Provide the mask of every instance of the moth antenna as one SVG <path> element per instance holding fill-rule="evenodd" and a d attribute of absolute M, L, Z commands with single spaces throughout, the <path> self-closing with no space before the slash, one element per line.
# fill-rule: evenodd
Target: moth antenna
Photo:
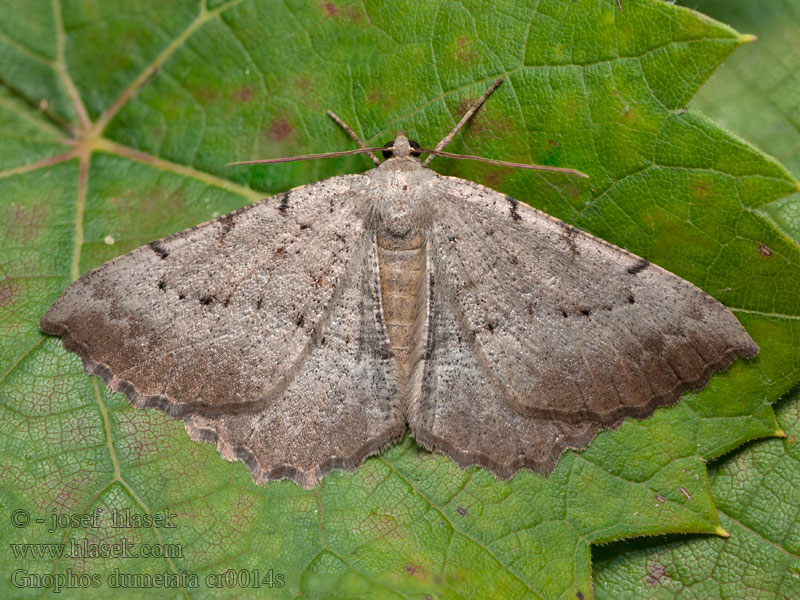
<path fill-rule="evenodd" d="M 504 81 L 502 77 L 494 82 L 463 116 L 453 129 L 439 142 L 435 148 L 435 152 L 432 152 L 425 160 L 423 164 L 428 165 L 435 155 L 450 143 L 456 134 L 480 107 L 494 90 Z"/>
<path fill-rule="evenodd" d="M 332 111 L 328 109 L 327 114 L 354 139 L 361 149 L 367 149 L 366 145 L 362 142 L 355 132 Z M 377 167 L 381 164 L 377 156 L 370 151 L 366 152 Z"/>
<path fill-rule="evenodd" d="M 381 147 L 370 148 L 366 147 L 360 149 L 326 153 L 305 155 L 290 157 L 231 162 L 224 166 L 248 165 L 255 164 L 266 164 L 287 162 L 318 159 L 352 155 L 364 153 L 370 153 L 385 150 Z"/>
<path fill-rule="evenodd" d="M 535 170 L 557 172 L 573 175 L 589 179 L 588 175 L 576 169 L 556 167 L 551 166 L 511 162 L 485 158 L 477 156 L 456 154 L 437 150 L 432 150 L 420 148 L 420 153 L 428 153 L 432 156 L 440 156 L 450 158 L 470 160 L 478 161 L 496 165 Z"/>

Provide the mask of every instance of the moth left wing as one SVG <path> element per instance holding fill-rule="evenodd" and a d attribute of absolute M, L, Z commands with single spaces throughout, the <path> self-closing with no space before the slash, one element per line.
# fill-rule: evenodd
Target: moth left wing
<path fill-rule="evenodd" d="M 306 488 L 313 488 L 328 471 L 338 468 L 354 469 L 368 456 L 378 452 L 401 437 L 405 431 L 405 418 L 398 399 L 394 363 L 380 307 L 377 250 L 373 235 L 366 234 L 362 239 L 331 306 L 328 320 L 318 333 L 317 342 L 299 370 L 287 383 L 280 395 L 255 413 L 220 415 L 217 419 L 197 413 L 186 419 L 186 429 L 193 439 L 215 442 L 221 455 L 228 460 L 240 460 L 248 466 L 256 483 L 288 477 Z"/>
<path fill-rule="evenodd" d="M 380 318 L 378 268 L 374 234 L 363 225 L 370 206 L 363 176 L 348 174 L 295 189 L 147 245 L 108 262 L 80 278 L 62 294 L 39 321 L 44 332 L 62 336 L 65 347 L 81 355 L 87 372 L 101 376 L 111 390 L 124 393 L 137 408 L 156 407 L 185 420 L 193 437 L 214 440 L 225 457 L 246 462 L 258 482 L 288 476 L 309 487 L 333 467 L 353 467 L 401 435 L 406 427 L 397 397 L 395 375 L 385 324 Z"/>

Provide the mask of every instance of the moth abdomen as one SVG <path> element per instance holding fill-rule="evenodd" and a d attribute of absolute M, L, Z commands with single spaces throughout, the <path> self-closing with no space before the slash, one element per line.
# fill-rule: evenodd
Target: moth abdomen
<path fill-rule="evenodd" d="M 419 338 L 416 331 L 418 327 L 418 314 L 425 295 L 419 293 L 425 278 L 424 244 L 419 231 L 408 236 L 400 237 L 385 234 L 377 236 L 377 242 L 381 297 L 381 306 L 390 343 L 397 367 L 399 377 L 406 378 L 409 374 L 411 358 Z"/>

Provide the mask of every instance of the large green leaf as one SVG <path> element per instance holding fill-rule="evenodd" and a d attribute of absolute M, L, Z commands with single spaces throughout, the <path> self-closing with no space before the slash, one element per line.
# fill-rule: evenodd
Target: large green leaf
<path fill-rule="evenodd" d="M 593 553 L 595 582 L 599 598 L 644 597 L 670 598 L 683 594 L 693 597 L 734 598 L 800 598 L 800 544 L 796 525 L 800 500 L 800 463 L 797 459 L 797 439 L 800 434 L 800 394 L 793 392 L 778 405 L 778 423 L 789 436 L 785 439 L 759 440 L 710 465 L 710 482 L 723 525 L 732 535 L 726 540 L 707 536 L 641 540 L 614 544 Z M 800 31 L 800 0 L 785 0 L 756 4 L 745 0 L 703 0 L 697 8 L 758 35 L 758 43 L 747 46 L 727 60 L 691 104 L 780 158 L 795 172 L 800 172 L 800 117 L 795 100 L 800 89 L 800 49 L 796 44 Z M 767 205 L 762 209 L 800 242 L 800 196 L 794 195 Z"/>
<path fill-rule="evenodd" d="M 44 5 L 18 0 L 0 23 L 0 170 L 0 268 L 0 409 L 6 426 L 0 434 L 0 500 L 8 517 L 0 524 L 4 595 L 39 596 L 44 592 L 19 574 L 97 574 L 100 588 L 64 590 L 65 596 L 104 596 L 117 573 L 197 574 L 198 587 L 124 587 L 127 597 L 261 595 L 314 597 L 587 598 L 591 595 L 590 545 L 632 536 L 670 532 L 721 532 L 703 463 L 747 441 L 779 432 L 770 404 L 798 382 L 800 250 L 757 209 L 795 190 L 797 184 L 780 164 L 684 106 L 709 75 L 745 38 L 702 15 L 654 0 L 626 2 L 621 12 L 614 0 L 514 2 L 309 2 L 111 3 L 85 0 Z M 526 471 L 503 483 L 479 468 L 459 469 L 448 459 L 419 450 L 409 438 L 352 473 L 334 472 L 311 492 L 286 481 L 255 487 L 245 465 L 224 462 L 212 446 L 189 441 L 181 424 L 154 410 L 136 410 L 82 372 L 80 361 L 38 330 L 37 319 L 72 279 L 115 255 L 283 189 L 370 166 L 365 157 L 234 170 L 222 166 L 230 160 L 350 148 L 353 144 L 324 114 L 332 107 L 370 143 L 382 144 L 401 128 L 424 144 L 437 143 L 468 105 L 500 74 L 507 78 L 452 150 L 578 168 L 592 175 L 589 187 L 564 178 L 436 159 L 436 169 L 493 186 L 649 259 L 699 285 L 732 308 L 762 349 L 756 360 L 741 362 L 674 407 L 600 435 L 584 453 L 567 453 L 548 480 Z M 121 537 L 135 544 L 171 544 L 167 558 L 52 558 L 48 548 L 23 543 L 117 542 Z M 283 586 L 210 587 L 207 577 L 232 568 L 282 575 Z M 173 512 L 175 527 L 112 528 L 106 517 L 127 507 L 133 514 Z M 103 508 L 98 528 L 76 525 L 49 532 L 51 514 L 86 514 Z"/>

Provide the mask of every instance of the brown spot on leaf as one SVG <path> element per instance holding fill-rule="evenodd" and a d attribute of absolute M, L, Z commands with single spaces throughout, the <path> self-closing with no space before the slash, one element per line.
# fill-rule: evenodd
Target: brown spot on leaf
<path fill-rule="evenodd" d="M 466 36 L 462 36 L 456 40 L 455 57 L 460 64 L 469 66 L 475 64 L 479 58 L 479 54 L 472 45 L 472 41 Z"/>
<path fill-rule="evenodd" d="M 291 134 L 293 132 L 293 128 L 286 117 L 282 115 L 279 115 L 272 121 L 266 134 L 269 139 L 278 142 L 285 141 Z"/>
<path fill-rule="evenodd" d="M 501 188 L 504 180 L 509 174 L 514 171 L 510 168 L 502 168 L 501 168 L 487 172 L 484 176 L 484 180 L 489 187 L 496 189 Z"/>
<path fill-rule="evenodd" d="M 245 86 L 245 87 L 235 90 L 232 95 L 235 100 L 239 102 L 248 102 L 252 99 L 254 94 L 253 89 L 249 86 Z"/>
<path fill-rule="evenodd" d="M 319 8 L 326 14 L 326 18 L 338 16 L 339 12 L 339 8 L 332 2 L 324 2 L 319 4 Z"/>
<path fill-rule="evenodd" d="M 560 187 L 561 192 L 566 196 L 571 199 L 577 198 L 581 193 L 581 187 L 573 183 L 568 183 Z"/>
<path fill-rule="evenodd" d="M 713 199 L 715 194 L 712 186 L 708 181 L 700 180 L 691 185 L 691 193 L 694 199 L 707 202 Z"/>
<path fill-rule="evenodd" d="M 305 93 L 309 93 L 313 91 L 314 87 L 309 77 L 305 76 L 301 76 L 296 79 L 296 86 Z"/>
<path fill-rule="evenodd" d="M 325 14 L 325 18 L 343 18 L 354 23 L 359 21 L 362 19 L 362 15 L 358 6 L 354 4 L 350 4 L 344 7 L 341 7 L 330 1 L 318 4 L 320 8 Z"/>
<path fill-rule="evenodd" d="M 646 581 L 649 585 L 654 586 L 658 584 L 660 580 L 665 574 L 665 567 L 658 562 L 654 562 L 648 569 L 648 575 Z"/>
<path fill-rule="evenodd" d="M 218 92 L 214 87 L 202 87 L 194 89 L 194 96 L 198 98 L 202 101 L 209 102 L 215 100 L 218 96 Z"/>
<path fill-rule="evenodd" d="M 474 115 L 469 122 L 468 127 L 470 133 L 478 136 L 490 138 L 506 138 L 514 129 L 514 124 L 505 117 L 498 117 L 494 116 L 488 111 L 481 110 Z M 457 114 L 453 117 L 456 121 L 460 120 L 474 104 L 477 98 L 465 98 L 459 102 L 457 109 Z"/>
<path fill-rule="evenodd" d="M 366 102 L 371 105 L 378 105 L 384 110 L 391 108 L 394 104 L 394 98 L 391 94 L 387 94 L 382 88 L 373 88 L 367 92 Z"/>
<path fill-rule="evenodd" d="M 5 230 L 12 240 L 26 246 L 31 246 L 37 241 L 41 228 L 48 215 L 48 208 L 44 205 L 22 206 L 15 203 L 0 207 L 0 219 L 5 225 Z"/>
<path fill-rule="evenodd" d="M 6 277 L 2 280 L 0 280 L 0 307 L 4 307 L 11 306 L 14 302 L 21 294 L 18 280 L 16 280 Z"/>
<path fill-rule="evenodd" d="M 761 244 L 758 249 L 759 253 L 763 255 L 763 256 L 770 257 L 772 256 L 772 251 L 770 247 L 764 244 Z"/>
<path fill-rule="evenodd" d="M 628 105 L 623 111 L 621 116 L 623 121 L 628 122 L 633 121 L 637 117 L 638 113 L 634 106 Z"/>

